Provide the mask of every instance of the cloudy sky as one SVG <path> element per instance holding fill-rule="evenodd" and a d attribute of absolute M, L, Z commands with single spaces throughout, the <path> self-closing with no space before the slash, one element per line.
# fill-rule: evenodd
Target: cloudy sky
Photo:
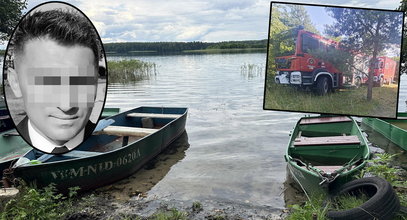
<path fill-rule="evenodd" d="M 210 42 L 234 40 L 254 40 L 267 38 L 270 4 L 269 0 L 145 0 L 95 0 L 91 1 L 81 0 L 67 1 L 79 8 L 89 17 L 98 30 L 104 43 L 115 42 L 136 41 L 140 42 L 163 41 L 205 41 Z M 338 0 L 288 1 L 281 0 L 285 2 L 305 2 L 309 3 L 361 7 L 387 9 L 396 9 L 399 5 L 399 0 Z M 39 0 L 28 0 L 28 10 L 45 1 Z"/>

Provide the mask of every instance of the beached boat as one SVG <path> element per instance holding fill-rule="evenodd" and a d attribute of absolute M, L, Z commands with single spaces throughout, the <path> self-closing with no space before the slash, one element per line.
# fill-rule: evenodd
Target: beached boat
<path fill-rule="evenodd" d="M 70 152 L 60 155 L 55 155 L 45 154 L 33 149 L 27 153 L 17 161 L 13 168 L 4 171 L 4 175 L 11 183 L 16 178 L 20 178 L 26 182 L 35 184 L 38 187 L 43 187 L 48 185 L 53 182 L 59 190 L 64 191 L 71 187 L 79 186 L 83 190 L 88 190 L 105 185 L 126 177 L 134 173 L 147 162 L 158 154 L 180 135 L 184 132 L 187 114 L 187 108 L 140 107 L 107 118 L 98 122 L 96 129 L 102 124 L 105 124 L 104 128 L 96 132 L 88 139 L 74 150 Z M 17 136 L 10 136 L 9 138 L 18 141 L 22 141 L 21 137 Z"/>
<path fill-rule="evenodd" d="M 362 119 L 362 123 L 370 127 L 374 130 L 378 132 L 391 141 L 403 149 L 407 151 L 407 113 L 398 113 L 398 118 L 396 119 L 390 119 L 368 118 L 364 118 Z"/>
<path fill-rule="evenodd" d="M 320 116 L 316 117 L 304 117 L 299 120 L 291 134 L 291 136 L 285 156 L 285 159 L 288 163 L 288 168 L 294 180 L 299 183 L 302 189 L 309 194 L 330 193 L 337 189 L 345 183 L 353 179 L 355 174 L 363 168 L 369 158 L 370 154 L 366 138 L 363 135 L 357 124 L 351 117 L 345 116 Z"/>

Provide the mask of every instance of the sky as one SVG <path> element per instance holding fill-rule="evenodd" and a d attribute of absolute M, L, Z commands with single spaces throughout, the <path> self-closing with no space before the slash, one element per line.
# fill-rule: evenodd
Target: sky
<path fill-rule="evenodd" d="M 304 6 L 307 11 L 309 15 L 312 22 L 317 30 L 322 34 L 324 34 L 325 26 L 325 25 L 329 25 L 333 23 L 334 21 L 334 19 L 328 15 L 324 7 L 308 6 Z"/>
<path fill-rule="evenodd" d="M 169 41 L 197 41 L 214 42 L 236 40 L 258 40 L 267 38 L 270 8 L 269 0 L 199 0 L 113 0 L 72 0 L 67 2 L 82 10 L 90 19 L 96 27 L 104 43 L 119 42 L 146 42 Z M 281 0 L 281 2 L 291 2 L 360 7 L 387 9 L 395 9 L 400 5 L 399 0 L 325 0 L 301 1 Z M 28 0 L 28 7 L 25 12 L 46 1 L 40 0 Z"/>

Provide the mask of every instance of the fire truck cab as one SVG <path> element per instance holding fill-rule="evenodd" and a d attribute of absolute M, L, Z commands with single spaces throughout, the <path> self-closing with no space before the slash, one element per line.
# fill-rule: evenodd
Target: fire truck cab
<path fill-rule="evenodd" d="M 277 68 L 277 72 L 275 78 L 275 82 L 278 84 L 285 84 L 305 88 L 310 88 L 317 92 L 318 94 L 323 95 L 341 86 L 343 79 L 342 73 L 330 63 L 315 57 L 310 54 L 310 51 L 317 50 L 327 51 L 332 50 L 338 50 L 339 43 L 308 31 L 302 30 L 304 28 L 300 27 L 292 31 L 295 39 L 295 49 L 294 54 L 286 56 L 280 56 L 275 58 Z"/>

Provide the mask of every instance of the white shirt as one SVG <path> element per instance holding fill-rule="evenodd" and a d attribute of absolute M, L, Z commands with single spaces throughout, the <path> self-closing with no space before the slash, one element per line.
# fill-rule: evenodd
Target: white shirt
<path fill-rule="evenodd" d="M 62 147 L 61 145 L 57 145 L 49 140 L 39 133 L 35 127 L 31 124 L 30 120 L 28 120 L 28 131 L 31 142 L 32 145 L 36 148 L 40 150 L 45 152 L 50 153 L 54 150 L 54 148 Z M 76 136 L 64 144 L 63 146 L 65 146 L 70 150 L 71 150 L 76 147 L 83 141 L 85 129 L 82 129 Z"/>

